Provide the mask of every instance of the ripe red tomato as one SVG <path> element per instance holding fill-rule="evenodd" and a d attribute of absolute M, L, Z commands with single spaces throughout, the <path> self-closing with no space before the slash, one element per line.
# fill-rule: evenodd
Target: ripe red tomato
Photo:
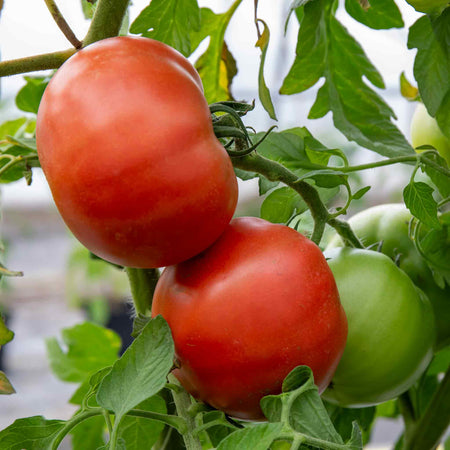
<path fill-rule="evenodd" d="M 203 250 L 216 240 L 230 221 L 237 203 L 237 182 L 229 156 L 214 135 L 209 110 L 198 74 L 188 60 L 167 45 L 147 38 L 117 37 L 104 40 L 80 50 L 60 68 L 45 91 L 38 113 L 36 135 L 40 161 L 60 213 L 73 234 L 92 252 L 109 261 L 126 266 L 150 268 L 174 264 L 191 257 Z"/>
<path fill-rule="evenodd" d="M 334 278 L 320 249 L 311 241 L 291 228 L 256 218 L 239 218 L 232 221 L 220 238 L 209 248 L 192 259 L 165 269 L 157 285 L 152 308 L 153 317 L 160 314 L 167 320 L 172 331 L 179 368 L 174 373 L 186 389 L 195 397 L 233 416 L 244 419 L 263 418 L 259 403 L 264 395 L 280 393 L 283 379 L 297 365 L 308 365 L 312 369 L 318 389 L 322 392 L 330 381 L 344 349 L 347 333 L 347 320 L 340 302 Z"/>

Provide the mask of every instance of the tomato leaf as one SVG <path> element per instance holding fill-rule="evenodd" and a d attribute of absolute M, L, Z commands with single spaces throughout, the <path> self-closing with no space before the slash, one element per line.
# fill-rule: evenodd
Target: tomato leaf
<path fill-rule="evenodd" d="M 152 0 L 148 6 L 144 8 L 131 25 L 130 32 L 134 34 L 139 34 L 165 43 L 180 51 L 185 56 L 189 56 L 193 50 L 191 45 L 190 34 L 190 30 L 199 30 L 200 26 L 200 11 L 197 0 Z"/>
<path fill-rule="evenodd" d="M 345 408 L 326 402 L 324 403 L 332 421 L 334 426 L 343 439 L 346 440 L 351 439 L 353 431 L 353 422 L 357 422 L 364 436 L 364 443 L 368 443 L 370 436 L 370 431 L 374 422 L 376 409 L 375 407 L 361 408 Z"/>
<path fill-rule="evenodd" d="M 26 82 L 25 86 L 21 88 L 16 97 L 15 101 L 18 108 L 23 111 L 32 113 L 37 114 L 38 108 L 43 94 L 49 82 L 51 77 L 33 77 L 27 76 L 23 78 L 27 81 Z"/>
<path fill-rule="evenodd" d="M 222 14 L 216 14 L 211 10 L 207 8 L 201 8 L 201 18 L 202 28 L 199 33 L 193 35 L 192 40 L 198 44 L 206 37 L 210 35 L 210 40 L 208 48 L 200 57 L 195 65 L 203 82 L 205 96 L 209 104 L 219 101 L 229 100 L 231 96 L 229 89 L 232 79 L 237 72 L 235 64 L 232 63 L 231 54 L 225 44 L 224 37 L 229 22 L 235 11 L 241 2 L 241 0 L 236 0 L 232 5 L 228 11 Z"/>
<path fill-rule="evenodd" d="M 269 29 L 267 25 L 263 20 L 259 20 L 263 25 L 264 29 L 255 46 L 260 48 L 261 52 L 260 63 L 258 78 L 258 83 L 259 97 L 264 108 L 268 113 L 271 119 L 276 120 L 277 119 L 270 93 L 264 78 L 264 69 L 266 56 L 270 38 L 270 33 Z"/>
<path fill-rule="evenodd" d="M 174 347 L 169 327 L 163 318 L 158 316 L 147 324 L 141 333 L 113 366 L 110 373 L 103 379 L 97 394 L 97 400 L 100 405 L 115 412 L 116 416 L 115 427 L 119 424 L 123 416 L 131 409 L 146 399 L 160 391 L 166 383 L 166 377 L 173 363 L 174 353 Z"/>
<path fill-rule="evenodd" d="M 352 198 L 356 200 L 361 199 L 371 188 L 371 186 L 367 186 L 360 189 L 356 192 L 353 195 L 352 193 Z"/>
<path fill-rule="evenodd" d="M 373 29 L 379 29 L 402 28 L 404 25 L 401 14 L 397 6 L 393 0 L 370 0 L 370 4 L 368 8 L 364 8 L 359 0 L 345 0 L 345 7 L 349 15 L 350 15 L 356 20 Z"/>
<path fill-rule="evenodd" d="M 4 372 L 0 371 L 0 395 L 10 395 L 15 393 L 16 392 L 11 383 L 6 376 Z"/>
<path fill-rule="evenodd" d="M 408 48 L 418 48 L 414 64 L 414 75 L 417 81 L 420 95 L 430 115 L 436 118 L 441 129 L 446 136 L 450 138 L 450 50 L 449 46 L 450 36 L 450 11 L 448 7 L 437 19 L 427 15 L 420 18 L 410 27 L 408 39 Z"/>
<path fill-rule="evenodd" d="M 247 428 L 242 429 L 234 432 L 227 437 L 218 445 L 217 450 L 234 450 L 239 448 L 244 449 L 261 450 L 265 450 L 269 448 L 274 439 L 278 436 L 281 431 L 282 425 L 281 423 L 263 423 Z"/>
<path fill-rule="evenodd" d="M 299 366 L 289 373 L 283 384 L 283 393 L 276 396 L 272 395 L 264 397 L 261 401 L 261 406 L 264 413 L 271 423 L 277 423 L 281 422 L 288 412 L 290 426 L 296 431 L 310 437 L 337 444 L 341 444 L 342 448 L 346 448 L 343 440 L 334 427 L 332 422 L 318 393 L 317 387 L 314 383 L 313 375 L 310 368 L 306 366 Z M 348 448 L 362 448 L 360 432 L 357 427 L 353 430 Z M 304 443 L 308 444 L 307 437 Z"/>
<path fill-rule="evenodd" d="M 14 333 L 6 327 L 6 326 L 0 314 L 0 346 L 4 345 L 11 341 L 14 337 Z"/>
<path fill-rule="evenodd" d="M 450 196 L 450 178 L 433 167 L 428 165 L 423 165 L 423 169 L 437 188 L 441 194 L 443 198 Z M 447 165 L 444 159 L 436 153 L 430 154 L 429 153 L 428 157 L 443 167 L 446 167 Z"/>
<path fill-rule="evenodd" d="M 104 436 L 106 427 L 104 416 L 94 416 L 78 424 L 71 432 L 71 436 L 72 450 L 96 450 L 105 444 Z"/>
<path fill-rule="evenodd" d="M 69 401 L 71 403 L 77 405 L 81 405 L 89 396 L 89 406 L 98 406 L 98 405 L 94 396 L 98 390 L 100 384 L 103 379 L 110 371 L 112 367 L 106 367 L 101 369 L 92 375 L 81 384 L 72 396 Z"/>
<path fill-rule="evenodd" d="M 441 373 L 445 373 L 450 366 L 450 345 L 441 350 L 437 353 L 435 355 L 427 370 L 427 375 L 437 375 Z"/>
<path fill-rule="evenodd" d="M 56 338 L 50 338 L 46 340 L 47 351 L 49 358 L 50 366 L 55 375 L 60 379 L 67 382 L 83 382 L 86 378 L 104 367 L 112 365 L 117 358 L 121 345 L 120 339 L 116 333 L 109 329 L 104 328 L 92 323 L 86 323 L 62 330 L 62 339 L 68 351 L 64 351 Z"/>
<path fill-rule="evenodd" d="M 157 421 L 139 417 L 125 416 L 121 422 L 119 429 L 119 435 L 123 440 L 126 445 L 126 450 L 140 450 L 146 448 L 151 448 L 158 438 L 164 427 L 164 423 Z M 167 413 L 165 401 L 160 397 L 156 395 L 145 400 L 137 406 L 137 409 L 165 414 Z"/>
<path fill-rule="evenodd" d="M 403 191 L 403 196 L 405 204 L 412 214 L 425 224 L 432 228 L 440 228 L 441 226 L 438 219 L 437 212 L 438 211 L 436 202 L 432 196 L 433 188 L 423 182 L 412 182 L 407 185 Z"/>
<path fill-rule="evenodd" d="M 402 72 L 400 76 L 400 87 L 401 95 L 405 98 L 410 101 L 415 101 L 417 100 L 419 96 L 419 92 L 417 87 L 413 86 L 406 77 L 406 76 L 404 72 Z"/>
<path fill-rule="evenodd" d="M 413 150 L 405 138 L 391 120 L 396 115 L 379 95 L 366 84 L 365 79 L 378 88 L 384 88 L 384 83 L 380 74 L 368 59 L 360 45 L 337 20 L 332 13 L 332 2 L 325 0 L 319 0 L 306 4 L 300 26 L 295 61 L 284 81 L 280 91 L 281 94 L 292 94 L 302 92 L 316 84 L 324 76 L 325 84 L 319 89 L 316 100 L 309 114 L 309 118 L 319 118 L 332 111 L 335 126 L 349 139 L 384 156 L 390 157 L 405 154 L 411 154 Z"/>
<path fill-rule="evenodd" d="M 298 193 L 288 187 L 282 187 L 271 192 L 265 199 L 261 207 L 261 218 L 269 221 L 273 223 L 287 223 L 294 214 L 299 214 L 303 212 L 307 209 L 307 206 Z"/>
<path fill-rule="evenodd" d="M 0 432 L 0 448 L 5 450 L 38 449 L 50 449 L 55 439 L 66 423 L 60 420 L 47 420 L 41 416 L 34 416 L 32 417 L 18 419 L 12 424 Z"/>

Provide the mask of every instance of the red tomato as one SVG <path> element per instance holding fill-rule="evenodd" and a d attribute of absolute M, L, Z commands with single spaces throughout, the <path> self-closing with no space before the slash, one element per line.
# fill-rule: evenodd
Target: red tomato
<path fill-rule="evenodd" d="M 320 392 L 326 388 L 332 377 L 344 349 L 347 333 L 347 323 L 333 276 L 321 251 L 313 242 L 291 228 L 256 218 L 239 218 L 232 221 L 221 237 L 209 248 L 194 258 L 165 269 L 156 288 L 152 312 L 153 316 L 160 314 L 166 319 L 172 330 L 179 367 L 174 373 L 183 385 L 192 395 L 233 416 L 244 419 L 259 419 L 263 416 L 258 402 L 264 395 L 280 393 L 283 379 L 297 365 L 307 365 L 311 368 Z"/>
<path fill-rule="evenodd" d="M 174 264 L 198 254 L 216 240 L 230 221 L 237 203 L 237 182 L 229 156 L 214 135 L 209 110 L 198 74 L 188 60 L 167 45 L 147 38 L 117 37 L 104 40 L 80 50 L 60 68 L 45 91 L 38 113 L 36 134 L 39 157 L 57 206 L 68 227 L 89 250 L 107 260 L 124 266 L 150 268 Z"/>

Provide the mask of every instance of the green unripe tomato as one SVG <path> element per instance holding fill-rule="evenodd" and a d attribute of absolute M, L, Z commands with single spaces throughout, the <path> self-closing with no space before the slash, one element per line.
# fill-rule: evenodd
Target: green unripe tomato
<path fill-rule="evenodd" d="M 441 12 L 448 4 L 448 0 L 407 0 L 407 3 L 414 7 L 416 11 L 425 13 L 429 14 Z"/>
<path fill-rule="evenodd" d="M 436 119 L 429 115 L 424 104 L 420 103 L 417 106 L 412 119 L 411 126 L 411 140 L 414 148 L 424 145 L 432 145 L 446 161 L 450 166 L 450 140 L 443 133 L 439 127 Z"/>
<path fill-rule="evenodd" d="M 408 232 L 410 221 L 413 217 L 404 204 L 382 204 L 364 210 L 351 217 L 347 222 L 365 247 L 382 242 L 381 251 L 392 259 L 396 261 L 400 268 L 405 271 L 415 284 L 424 291 L 430 301 L 435 314 L 437 332 L 436 351 L 450 344 L 450 285 L 442 289 L 435 283 L 432 273 L 425 260 L 418 251 Z M 335 234 L 328 244 L 327 249 L 345 246 L 339 235 Z"/>
<path fill-rule="evenodd" d="M 394 398 L 409 389 L 425 370 L 433 355 L 433 345 L 435 337 L 434 316 L 428 299 L 413 283 L 407 275 L 386 255 L 371 250 L 352 249 L 347 247 L 334 249 L 324 252 L 336 281 L 341 301 L 348 319 L 348 337 L 344 352 L 329 388 L 323 394 L 323 398 L 330 402 L 346 407 L 364 407 L 380 403 Z"/>

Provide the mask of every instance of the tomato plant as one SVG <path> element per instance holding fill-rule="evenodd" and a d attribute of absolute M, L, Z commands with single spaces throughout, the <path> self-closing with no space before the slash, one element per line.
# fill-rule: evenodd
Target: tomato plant
<path fill-rule="evenodd" d="M 257 218 L 239 218 L 234 220 L 215 244 L 193 259 L 165 269 L 156 288 L 152 311 L 153 315 L 161 314 L 168 322 L 173 334 L 178 368 L 174 373 L 191 394 L 233 416 L 248 419 L 262 418 L 259 402 L 264 395 L 280 393 L 283 380 L 292 369 L 299 365 L 308 365 L 312 369 L 319 391 L 323 391 L 329 383 L 344 348 L 347 332 L 347 324 L 333 277 L 319 248 L 309 240 L 286 226 L 273 224 Z"/>
<path fill-rule="evenodd" d="M 46 15 L 70 42 L 65 49 L 0 61 L 0 76 L 21 77 L 2 87 L 0 138 L 0 181 L 2 189 L 21 180 L 35 190 L 34 176 L 43 168 L 56 204 L 68 227 L 86 247 L 86 258 L 95 258 L 95 286 L 81 285 L 82 298 L 97 304 L 110 271 L 122 270 L 133 304 L 131 346 L 119 357 L 120 342 L 113 330 L 90 323 L 78 324 L 45 341 L 51 369 L 60 380 L 78 385 L 69 402 L 77 409 L 65 420 L 47 418 L 25 409 L 14 422 L 0 412 L 6 426 L 0 433 L 0 448 L 58 449 L 63 440 L 75 450 L 142 450 L 264 450 L 314 448 L 329 450 L 361 450 L 371 440 L 378 445 L 380 416 L 398 417 L 398 450 L 430 450 L 449 445 L 450 403 L 449 303 L 450 275 L 450 176 L 447 141 L 450 137 L 450 86 L 448 82 L 450 11 L 447 2 L 411 0 L 420 15 L 401 0 L 313 0 L 274 2 L 232 0 L 222 12 L 205 0 L 135 0 L 80 0 L 88 31 L 80 40 L 75 15 L 60 11 L 55 0 L 45 0 Z M 0 241 L 0 277 L 17 277 L 37 259 L 32 248 L 16 251 L 17 229 L 32 229 L 31 217 L 25 216 L 19 227 L 5 227 L 11 255 L 26 254 L 28 265 L 11 271 Z M 19 2 L 0 2 L 2 57 L 8 57 L 21 23 Z M 1 401 L 12 402 L 24 392 L 7 360 L 0 374 Z M 416 119 L 412 127 L 415 150 L 402 131 L 415 104 L 392 100 L 396 90 L 409 100 L 421 100 L 430 116 Z M 20 347 L 20 332 L 10 348 L 14 334 L 0 318 L 1 352 Z M 395 199 L 403 206 L 363 212 L 367 219 L 346 218 L 352 211 Z M 339 236 L 337 255 L 328 265 L 321 250 L 332 232 Z M 33 20 L 31 30 L 52 30 L 33 13 L 39 2 L 29 2 L 21 17 Z M 431 121 L 440 138 L 414 139 Z M 38 371 L 32 372 L 44 404 L 48 390 Z M 7 290 L 1 292 L 11 318 L 18 302 L 10 302 Z M 62 287 L 61 263 L 50 283 Z M 244 192 L 237 210 L 237 177 Z M 106 318 L 109 298 L 95 318 Z M 377 174 L 382 166 L 385 176 L 365 177 L 367 169 Z M 437 327 L 437 342 L 433 349 L 434 327 L 431 300 Z M 349 339 L 344 351 L 347 308 Z M 21 38 L 39 47 L 42 40 Z M 371 61 L 373 56 L 382 64 L 381 71 Z M 18 80 L 23 86 L 11 96 Z M 306 115 L 299 114 L 297 97 Z M 2 213 L 8 222 L 8 203 Z M 363 407 L 389 399 L 387 404 Z"/>
<path fill-rule="evenodd" d="M 402 204 L 383 204 L 363 210 L 350 218 L 349 223 L 366 247 L 380 244 L 380 250 L 398 264 L 401 269 L 405 271 L 412 280 L 428 297 L 434 310 L 437 328 L 437 336 L 436 349 L 442 348 L 450 343 L 450 288 L 447 284 L 444 288 L 439 287 L 434 280 L 433 275 L 426 261 L 416 248 L 413 240 L 409 235 L 410 223 L 413 217 L 407 208 Z M 327 249 L 343 245 L 342 240 L 336 234 L 328 244 Z"/>
<path fill-rule="evenodd" d="M 431 117 L 422 103 L 418 103 L 412 119 L 411 126 L 411 135 L 412 143 L 415 148 L 425 145 L 430 145 L 434 147 L 446 161 L 450 165 L 450 139 L 446 136 L 444 134 L 440 128 L 435 118 Z"/>
<path fill-rule="evenodd" d="M 208 106 L 204 97 L 200 78 L 191 64 L 180 54 L 161 42 L 139 37 L 116 37 L 88 46 L 69 59 L 52 79 L 45 91 L 37 116 L 36 137 L 39 159 L 59 211 L 72 232 L 93 253 L 107 260 L 124 266 L 150 268 L 174 264 L 195 255 L 208 246 L 219 236 L 233 215 L 237 200 L 237 183 L 229 157 L 213 133 Z M 186 171 L 187 164 L 192 170 Z"/>
<path fill-rule="evenodd" d="M 325 253 L 327 259 L 336 281 L 343 306 L 348 318 L 349 330 L 347 344 L 329 389 L 322 395 L 325 399 L 347 407 L 362 407 L 380 403 L 396 397 L 409 389 L 425 370 L 432 358 L 435 335 L 434 317 L 429 301 L 404 272 L 395 266 L 393 261 L 383 254 L 368 250 L 338 248 Z"/>

